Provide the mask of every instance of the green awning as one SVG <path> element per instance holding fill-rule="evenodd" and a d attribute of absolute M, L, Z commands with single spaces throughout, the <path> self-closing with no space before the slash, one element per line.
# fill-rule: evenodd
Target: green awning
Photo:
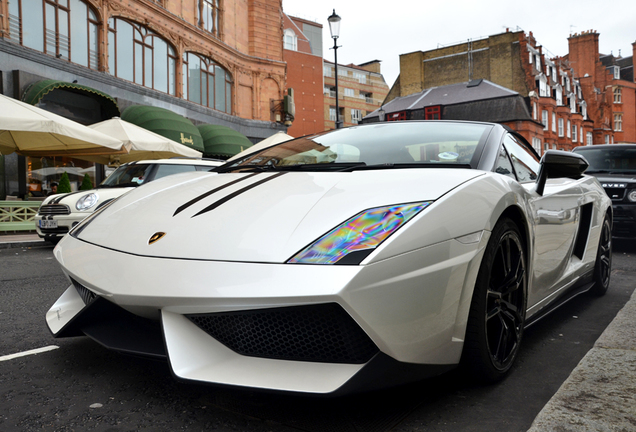
<path fill-rule="evenodd" d="M 203 139 L 204 145 L 204 156 L 226 159 L 235 155 L 252 146 L 252 142 L 245 136 L 238 132 L 230 128 L 225 126 L 205 124 L 197 126 L 200 133 Z"/>
<path fill-rule="evenodd" d="M 133 105 L 124 110 L 121 117 L 124 120 L 151 131 L 201 152 L 205 151 L 204 150 L 203 140 L 199 131 L 190 120 L 169 110 L 159 107 L 140 105 Z"/>
<path fill-rule="evenodd" d="M 33 83 L 27 88 L 22 97 L 22 101 L 30 104 L 35 105 L 47 94 L 57 89 L 62 89 L 81 94 L 98 99 L 102 108 L 106 118 L 112 118 L 120 115 L 120 111 L 117 103 L 114 98 L 107 94 L 92 88 L 79 84 L 50 79 L 46 79 Z"/>

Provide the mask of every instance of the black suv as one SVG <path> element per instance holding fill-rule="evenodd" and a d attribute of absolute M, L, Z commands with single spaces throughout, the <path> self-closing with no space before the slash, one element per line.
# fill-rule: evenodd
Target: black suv
<path fill-rule="evenodd" d="M 636 238 L 636 144 L 609 144 L 605 145 L 597 145 L 576 147 L 573 151 L 584 156 L 590 165 L 585 174 L 595 175 L 612 201 L 613 213 L 613 223 L 612 234 L 614 238 L 627 238 L 632 239 Z"/>

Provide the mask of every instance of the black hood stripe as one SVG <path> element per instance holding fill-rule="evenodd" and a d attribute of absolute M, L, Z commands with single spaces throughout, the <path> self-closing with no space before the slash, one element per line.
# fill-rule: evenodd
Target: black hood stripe
<path fill-rule="evenodd" d="M 286 174 L 286 172 L 281 172 L 274 175 L 268 177 L 264 179 L 249 185 L 219 200 L 202 210 L 193 216 L 194 217 L 213 210 L 223 204 L 241 194 L 251 189 L 264 183 Z"/>
<path fill-rule="evenodd" d="M 63 199 L 72 195 L 82 193 L 89 192 L 84 190 L 82 191 L 78 191 L 65 194 L 62 195 L 56 198 L 55 198 L 47 204 L 57 204 Z"/>
<path fill-rule="evenodd" d="M 227 187 L 231 186 L 235 184 L 251 178 L 252 177 L 259 174 L 258 172 L 240 178 L 205 193 L 201 195 L 182 205 L 177 209 L 173 215 L 173 217 L 182 211 L 195 204 L 205 198 Z"/>

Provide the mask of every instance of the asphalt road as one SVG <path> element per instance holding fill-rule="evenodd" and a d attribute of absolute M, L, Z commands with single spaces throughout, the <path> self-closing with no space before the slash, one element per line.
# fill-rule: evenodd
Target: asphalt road
<path fill-rule="evenodd" d="M 52 256 L 52 248 L 0 249 L 0 425 L 0 431 L 237 431 L 306 431 L 319 432 L 344 431 L 526 431 L 536 416 L 632 294 L 636 272 L 636 246 L 615 243 L 611 289 L 605 297 L 580 296 L 526 331 L 522 349 L 513 373 L 502 383 L 485 387 L 470 384 L 456 371 L 437 378 L 390 390 L 337 399 L 293 396 L 215 387 L 175 381 L 166 363 L 125 356 L 108 351 L 87 338 L 53 339 L 44 322 L 44 314 L 68 285 Z M 5 356 L 48 346 L 59 348 L 33 355 L 1 360 Z"/>

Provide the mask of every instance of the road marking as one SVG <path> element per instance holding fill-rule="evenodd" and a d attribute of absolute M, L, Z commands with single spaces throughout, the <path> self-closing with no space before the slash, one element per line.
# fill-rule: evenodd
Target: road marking
<path fill-rule="evenodd" d="M 51 345 L 53 346 L 49 346 L 22 352 L 3 356 L 0 356 L 0 362 L 10 360 L 21 357 L 31 355 L 37 354 L 45 352 L 54 350 L 59 348 L 59 346 Z"/>

